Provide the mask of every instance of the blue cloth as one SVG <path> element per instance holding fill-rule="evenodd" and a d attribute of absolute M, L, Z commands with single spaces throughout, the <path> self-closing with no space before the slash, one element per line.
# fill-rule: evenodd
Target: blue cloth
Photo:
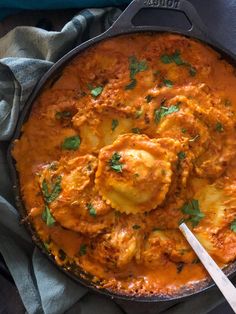
<path fill-rule="evenodd" d="M 36 9 L 49 9 L 78 8 L 97 7 L 114 6 L 118 6 L 128 4 L 131 0 L 98 0 L 100 1 L 92 0 L 43 0 L 39 1 L 33 0 L 0 0 L 0 20 L 8 15 L 13 14 L 17 12 L 21 9 L 35 10 Z"/>
<path fill-rule="evenodd" d="M 0 140 L 5 141 L 10 139 L 14 131 L 20 113 L 28 97 L 32 91 L 36 83 L 41 77 L 53 64 L 57 60 L 68 51 L 81 42 L 81 38 L 85 39 L 96 35 L 110 26 L 120 13 L 119 9 L 108 8 L 85 10 L 75 17 L 59 32 L 48 32 L 42 29 L 27 27 L 18 27 L 10 32 L 0 40 Z M 23 227 L 19 225 L 19 219 L 16 209 L 0 195 L 0 251 L 14 279 L 24 305 L 29 314 L 58 314 L 66 312 L 73 313 L 121 314 L 122 312 L 115 303 L 101 296 L 87 295 L 87 288 L 77 284 L 54 266 L 33 244 L 30 237 Z M 0 145 L 0 194 L 12 200 L 10 183 L 6 165 L 3 141 Z"/>

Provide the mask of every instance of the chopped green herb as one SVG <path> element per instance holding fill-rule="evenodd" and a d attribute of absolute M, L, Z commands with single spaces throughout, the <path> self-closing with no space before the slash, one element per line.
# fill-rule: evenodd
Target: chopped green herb
<path fill-rule="evenodd" d="M 184 128 L 181 129 L 182 133 L 186 133 L 188 131 Z"/>
<path fill-rule="evenodd" d="M 49 240 L 44 242 L 43 241 L 44 246 L 47 251 L 49 251 L 50 247 L 51 240 Z"/>
<path fill-rule="evenodd" d="M 50 227 L 54 225 L 55 221 L 55 220 L 51 214 L 49 207 L 46 205 L 44 210 L 42 214 L 42 218 L 43 220 L 47 225 L 48 226 Z"/>
<path fill-rule="evenodd" d="M 191 76 L 195 76 L 197 72 L 197 71 L 194 67 L 193 68 L 190 64 L 189 73 Z"/>
<path fill-rule="evenodd" d="M 165 79 L 164 78 L 163 83 L 166 87 L 171 88 L 173 87 L 173 82 L 171 80 Z"/>
<path fill-rule="evenodd" d="M 153 227 L 152 231 L 154 232 L 157 231 L 161 231 L 161 229 L 157 227 Z"/>
<path fill-rule="evenodd" d="M 194 138 L 190 139 L 189 138 L 189 142 L 195 142 L 199 137 L 200 139 L 200 135 L 198 133 Z"/>
<path fill-rule="evenodd" d="M 191 222 L 193 227 L 197 226 L 201 220 L 205 217 L 205 214 L 200 211 L 199 204 L 198 200 L 192 199 L 192 200 L 184 204 L 184 205 L 181 209 L 181 211 L 185 214 L 189 215 L 190 216 L 187 220 L 186 218 L 185 221 L 189 221 Z"/>
<path fill-rule="evenodd" d="M 141 226 L 140 226 L 136 224 L 131 227 L 136 230 L 141 228 Z"/>
<path fill-rule="evenodd" d="M 62 189 L 61 187 L 61 183 L 62 177 L 60 176 L 58 176 L 55 180 L 53 184 L 52 183 L 50 191 L 49 193 L 49 188 L 47 183 L 45 179 L 43 180 L 42 185 L 42 191 L 45 202 L 49 204 L 50 203 L 56 199 L 59 195 Z"/>
<path fill-rule="evenodd" d="M 87 249 L 87 245 L 85 244 L 81 244 L 79 252 L 79 255 L 82 256 L 86 255 Z"/>
<path fill-rule="evenodd" d="M 147 70 L 148 68 L 146 60 L 137 61 L 139 60 L 134 56 L 130 56 L 129 59 L 130 78 L 133 79 L 134 79 L 135 75 L 140 72 Z"/>
<path fill-rule="evenodd" d="M 90 203 L 88 204 L 87 205 L 87 209 L 89 210 L 89 214 L 92 216 L 96 216 L 96 210 L 92 204 Z"/>
<path fill-rule="evenodd" d="M 236 219 L 234 219 L 231 223 L 230 228 L 232 231 L 236 233 Z"/>
<path fill-rule="evenodd" d="M 129 64 L 130 76 L 131 82 L 127 85 L 126 85 L 125 89 L 132 89 L 136 86 L 137 82 L 135 78 L 136 74 L 143 71 L 147 70 L 148 68 L 146 61 L 146 60 L 137 61 L 139 60 L 134 56 L 130 56 L 129 59 Z"/>
<path fill-rule="evenodd" d="M 119 124 L 119 121 L 117 119 L 113 119 L 112 122 L 112 127 L 111 128 L 113 132 Z"/>
<path fill-rule="evenodd" d="M 178 223 L 180 225 L 185 222 L 185 219 L 183 218 L 181 218 Z"/>
<path fill-rule="evenodd" d="M 139 177 L 140 176 L 137 172 L 136 174 L 135 172 L 134 177 Z"/>
<path fill-rule="evenodd" d="M 200 259 L 198 257 L 196 258 L 192 261 L 192 264 L 196 264 L 200 263 Z"/>
<path fill-rule="evenodd" d="M 223 125 L 219 122 L 217 122 L 215 126 L 215 130 L 218 132 L 220 132 L 220 133 L 224 131 Z"/>
<path fill-rule="evenodd" d="M 172 55 L 172 58 L 173 62 L 177 65 L 186 65 L 186 62 L 182 60 L 181 55 L 180 57 L 180 53 L 181 52 L 177 51 Z"/>
<path fill-rule="evenodd" d="M 185 159 L 186 155 L 186 153 L 182 151 L 177 154 L 178 158 L 176 165 L 176 169 L 177 167 L 178 171 L 181 167 L 181 160 Z"/>
<path fill-rule="evenodd" d="M 135 113 L 135 119 L 136 119 L 140 118 L 143 113 L 144 112 L 140 109 L 141 110 L 137 110 Z"/>
<path fill-rule="evenodd" d="M 118 154 L 120 153 L 115 152 L 112 156 L 112 157 L 109 161 L 109 165 L 111 169 L 117 172 L 122 172 L 123 165 L 120 161 L 121 155 Z"/>
<path fill-rule="evenodd" d="M 136 134 L 140 134 L 141 132 L 140 128 L 132 128 L 132 132 Z"/>
<path fill-rule="evenodd" d="M 58 254 L 59 259 L 63 261 L 65 260 L 67 256 L 65 252 L 61 249 L 59 249 Z"/>
<path fill-rule="evenodd" d="M 178 262 L 176 265 L 177 273 L 179 273 L 183 270 L 184 264 L 184 262 Z"/>
<path fill-rule="evenodd" d="M 94 87 L 90 84 L 88 84 L 88 87 L 90 90 L 91 95 L 95 98 L 101 94 L 104 88 L 102 86 Z"/>
<path fill-rule="evenodd" d="M 41 187 L 44 199 L 48 204 L 48 199 L 50 198 L 50 194 L 49 192 L 48 185 L 45 179 L 43 179 L 42 183 L 42 187 Z"/>
<path fill-rule="evenodd" d="M 175 63 L 177 65 L 184 65 L 186 64 L 182 59 L 180 55 L 180 52 L 178 51 L 174 51 L 176 52 L 171 55 L 163 55 L 160 57 L 161 61 L 165 64 Z"/>
<path fill-rule="evenodd" d="M 65 138 L 63 143 L 62 144 L 62 149 L 69 150 L 77 150 L 79 148 L 81 141 L 79 136 L 73 136 Z"/>
<path fill-rule="evenodd" d="M 69 111 L 63 111 L 61 112 L 56 112 L 55 114 L 55 118 L 58 120 L 71 118 L 72 117 L 72 113 Z"/>
<path fill-rule="evenodd" d="M 225 99 L 224 101 L 224 105 L 227 107 L 232 106 L 232 102 L 228 99 Z"/>
<path fill-rule="evenodd" d="M 179 159 L 185 159 L 186 155 L 186 153 L 182 151 L 180 151 L 177 155 Z"/>
<path fill-rule="evenodd" d="M 155 109 L 154 112 L 154 117 L 155 123 L 156 123 L 160 122 L 161 118 L 165 117 L 165 116 L 175 112 L 179 111 L 179 107 L 176 105 L 172 105 L 169 107 L 162 106 L 158 109 Z"/>
<path fill-rule="evenodd" d="M 181 58 L 180 53 L 179 51 L 174 51 L 176 52 L 170 55 L 162 55 L 160 58 L 163 63 L 166 64 L 174 63 L 179 66 L 185 66 L 189 68 L 189 73 L 191 76 L 195 76 L 197 72 L 197 71 L 192 65 L 187 62 L 186 62 Z"/>
<path fill-rule="evenodd" d="M 172 57 L 168 55 L 163 55 L 160 57 L 161 61 L 165 64 L 168 64 L 173 62 Z"/>
<path fill-rule="evenodd" d="M 134 88 L 137 84 L 137 80 L 136 79 L 132 79 L 129 84 L 128 83 L 125 87 L 125 90 L 129 90 Z"/>
<path fill-rule="evenodd" d="M 151 95 L 147 95 L 145 98 L 147 103 L 150 103 L 153 98 L 153 96 Z"/>

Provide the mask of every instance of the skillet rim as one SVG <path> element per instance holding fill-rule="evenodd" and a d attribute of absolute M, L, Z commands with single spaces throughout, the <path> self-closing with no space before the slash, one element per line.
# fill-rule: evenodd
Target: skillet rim
<path fill-rule="evenodd" d="M 76 275 L 68 268 L 58 265 L 50 252 L 47 251 L 42 242 L 37 235 L 32 224 L 26 219 L 27 214 L 22 197 L 21 197 L 19 176 L 15 165 L 16 163 L 11 153 L 15 140 L 20 138 L 22 126 L 28 119 L 35 101 L 50 81 L 54 80 L 72 59 L 91 46 L 101 41 L 122 35 L 126 35 L 136 33 L 171 33 L 176 34 L 197 40 L 210 47 L 221 54 L 225 60 L 235 66 L 236 64 L 236 56 L 229 52 L 223 47 L 217 43 L 208 42 L 205 38 L 203 39 L 196 36 L 189 36 L 178 31 L 174 30 L 171 32 L 152 30 L 144 30 L 140 29 L 132 30 L 122 30 L 119 32 L 110 32 L 109 29 L 107 31 L 79 45 L 70 51 L 55 63 L 42 77 L 38 82 L 33 90 L 26 103 L 18 121 L 16 129 L 9 146 L 7 156 L 8 163 L 13 184 L 13 191 L 17 209 L 20 215 L 21 222 L 24 224 L 34 243 L 47 257 L 50 260 L 55 264 L 57 268 L 61 270 L 72 279 L 95 292 L 114 298 L 122 300 L 146 303 L 178 301 L 183 301 L 195 295 L 202 293 L 215 286 L 214 282 L 209 277 L 192 285 L 192 287 L 184 287 L 177 292 L 170 295 L 159 294 L 139 295 L 134 295 L 122 293 L 100 287 L 91 281 L 92 276 L 83 271 L 84 270 L 77 266 L 80 273 Z M 225 267 L 224 271 L 227 276 L 232 277 L 236 272 L 236 260 L 234 262 Z"/>

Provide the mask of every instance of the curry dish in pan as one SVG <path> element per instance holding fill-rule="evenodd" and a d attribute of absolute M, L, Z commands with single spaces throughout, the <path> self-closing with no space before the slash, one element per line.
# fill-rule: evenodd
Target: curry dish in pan
<path fill-rule="evenodd" d="M 143 33 L 122 36 L 102 41 L 81 53 L 66 66 L 58 79 L 47 85 L 35 102 L 28 121 L 24 124 L 21 137 L 14 144 L 13 155 L 17 163 L 22 195 L 29 220 L 48 252 L 54 256 L 56 263 L 75 272 L 78 266 L 91 275 L 96 285 L 117 293 L 132 295 L 148 295 L 153 294 L 174 295 L 182 286 L 189 287 L 207 277 L 206 271 L 178 229 L 179 221 L 185 221 L 218 264 L 223 267 L 236 259 L 236 86 L 235 68 L 218 53 L 198 41 L 174 34 Z"/>

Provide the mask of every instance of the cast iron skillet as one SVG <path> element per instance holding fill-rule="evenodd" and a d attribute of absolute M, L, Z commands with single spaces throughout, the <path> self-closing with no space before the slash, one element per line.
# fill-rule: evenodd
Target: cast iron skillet
<path fill-rule="evenodd" d="M 61 58 L 42 78 L 29 98 L 20 119 L 13 139 L 9 150 L 8 157 L 13 180 L 16 203 L 20 214 L 26 227 L 30 233 L 36 245 L 47 255 L 49 259 L 55 263 L 54 258 L 48 253 L 36 234 L 34 229 L 26 219 L 27 215 L 20 193 L 20 185 L 18 175 L 15 166 L 15 162 L 11 155 L 11 150 L 14 140 L 20 137 L 22 125 L 28 118 L 34 101 L 45 86 L 56 80 L 59 77 L 62 70 L 68 63 L 72 59 L 81 52 L 92 45 L 108 38 L 123 34 L 138 32 L 169 32 L 183 34 L 183 35 L 199 39 L 221 53 L 228 61 L 235 65 L 236 56 L 234 54 L 223 47 L 209 36 L 207 31 L 198 14 L 192 4 L 186 0 L 134 0 L 110 28 L 104 33 L 78 46 Z M 214 285 L 210 278 L 195 284 L 189 288 L 184 287 L 175 294 L 171 295 L 164 295 L 132 296 L 119 293 L 114 293 L 105 289 L 99 288 L 99 284 L 93 283 L 91 275 L 84 273 L 82 269 L 78 269 L 76 275 L 72 271 L 72 267 L 60 267 L 64 272 L 76 281 L 86 286 L 91 289 L 108 296 L 133 301 L 147 302 L 172 301 L 179 300 L 204 291 Z M 225 268 L 225 273 L 230 276 L 236 273 L 236 261 Z M 140 21 L 145 24 L 140 26 Z"/>

